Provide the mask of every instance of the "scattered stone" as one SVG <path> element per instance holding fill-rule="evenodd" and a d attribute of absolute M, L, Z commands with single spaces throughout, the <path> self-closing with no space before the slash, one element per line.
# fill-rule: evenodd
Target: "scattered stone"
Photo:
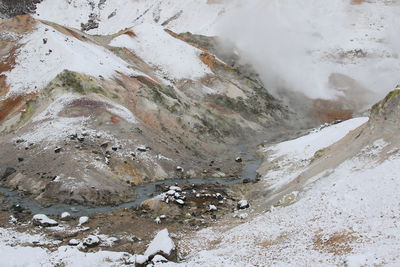
<path fill-rule="evenodd" d="M 67 221 L 71 219 L 71 214 L 67 212 L 63 212 L 60 217 L 62 219 L 60 220 Z"/>
<path fill-rule="evenodd" d="M 236 156 L 235 161 L 239 163 L 243 161 L 241 157 L 237 157 Z"/>
<path fill-rule="evenodd" d="M 176 169 L 176 171 L 181 172 L 185 171 L 184 170 L 181 166 L 177 166 Z"/>
<path fill-rule="evenodd" d="M 78 141 L 82 142 L 86 139 L 82 136 L 78 136 L 77 139 Z"/>
<path fill-rule="evenodd" d="M 62 149 L 62 148 L 57 146 L 54 150 L 55 153 L 60 153 Z"/>
<path fill-rule="evenodd" d="M 211 211 L 217 211 L 217 207 L 214 205 L 210 204 L 208 207 L 208 210 Z"/>
<path fill-rule="evenodd" d="M 176 192 L 175 190 L 170 190 L 166 192 L 167 195 L 174 196 Z"/>
<path fill-rule="evenodd" d="M 89 248 L 95 247 L 99 245 L 100 244 L 100 240 L 97 236 L 91 235 L 90 235 L 83 240 L 83 245 Z"/>
<path fill-rule="evenodd" d="M 244 179 L 243 179 L 242 183 L 245 184 L 249 183 L 251 181 L 247 178 L 246 178 Z"/>
<path fill-rule="evenodd" d="M 69 240 L 68 244 L 71 246 L 76 246 L 80 244 L 81 243 L 80 240 L 76 239 L 72 239 L 70 240 Z"/>
<path fill-rule="evenodd" d="M 244 209 L 249 208 L 249 204 L 247 200 L 240 200 L 238 203 L 237 208 L 240 209 Z"/>
<path fill-rule="evenodd" d="M 18 204 L 14 205 L 12 205 L 11 209 L 16 212 L 20 213 L 24 211 L 24 208 Z"/>
<path fill-rule="evenodd" d="M 35 226 L 50 227 L 57 226 L 58 224 L 58 222 L 47 217 L 46 215 L 42 214 L 37 214 L 33 216 L 32 222 Z"/>
<path fill-rule="evenodd" d="M 18 161 L 20 162 L 24 161 L 24 158 L 20 157 L 18 157 Z"/>
<path fill-rule="evenodd" d="M 83 216 L 79 218 L 79 222 L 78 226 L 80 226 L 87 223 L 89 221 L 89 217 L 85 216 Z"/>
<path fill-rule="evenodd" d="M 138 149 L 137 150 L 141 152 L 146 152 L 148 149 L 144 146 L 140 146 L 136 148 Z"/>
<path fill-rule="evenodd" d="M 159 218 L 162 219 L 166 219 L 168 217 L 165 215 L 160 215 Z"/>
<path fill-rule="evenodd" d="M 186 203 L 182 200 L 180 199 L 176 199 L 178 200 L 175 200 L 178 204 L 183 205 Z"/>
<path fill-rule="evenodd" d="M 171 186 L 170 185 L 169 190 L 173 190 L 179 192 L 183 191 L 182 190 L 180 187 L 176 186 Z"/>
<path fill-rule="evenodd" d="M 106 149 L 108 147 L 109 143 L 107 142 L 105 142 L 101 144 L 100 147 L 104 149 Z"/>
<path fill-rule="evenodd" d="M 9 221 L 9 222 L 13 224 L 17 224 L 18 222 L 17 218 L 14 217 L 16 216 L 11 215 Z"/>
<path fill-rule="evenodd" d="M 244 219 L 248 217 L 248 214 L 246 213 L 241 213 L 241 215 L 240 213 L 238 217 L 241 219 Z"/>
<path fill-rule="evenodd" d="M 158 216 L 155 220 L 156 225 L 157 224 L 160 224 L 161 222 L 160 216 L 159 218 Z"/>

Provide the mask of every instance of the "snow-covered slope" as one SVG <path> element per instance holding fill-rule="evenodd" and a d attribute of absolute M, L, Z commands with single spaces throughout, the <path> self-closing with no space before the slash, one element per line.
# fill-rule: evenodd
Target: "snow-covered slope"
<path fill-rule="evenodd" d="M 183 32 L 190 31 L 194 33 L 210 34 L 214 31 L 211 26 L 222 12 L 226 9 L 226 4 L 231 5 L 230 1 L 217 1 L 197 0 L 193 1 L 179 0 L 141 0 L 137 1 L 133 0 L 94 0 L 90 1 L 84 0 L 58 1 L 50 0 L 46 0 L 37 6 L 36 18 L 52 21 L 64 25 L 80 29 L 82 23 L 84 24 L 88 22 L 90 15 L 94 22 L 98 24 L 98 27 L 87 31 L 92 34 L 112 34 L 126 28 L 139 25 L 143 23 L 153 23 L 168 28 L 177 32 Z"/>
<path fill-rule="evenodd" d="M 89 41 L 85 40 L 81 40 L 73 36 L 60 32 L 56 29 L 48 25 L 38 22 L 33 31 L 22 38 L 19 42 L 23 47 L 19 49 L 15 62 L 15 67 L 7 73 L 3 73 L 7 76 L 7 83 L 11 86 L 8 95 L 13 95 L 35 93 L 42 89 L 61 72 L 66 69 L 82 73 L 93 76 L 102 76 L 109 79 L 117 75 L 117 72 L 123 73 L 127 75 L 144 75 L 142 72 L 133 70 L 127 63 L 104 48 Z"/>
<path fill-rule="evenodd" d="M 208 229 L 200 232 L 194 240 L 183 245 L 191 251 L 188 262 L 181 265 L 188 266 L 261 266 L 265 265 L 296 266 L 325 265 L 370 266 L 375 265 L 396 266 L 400 262 L 399 233 L 398 219 L 400 215 L 398 206 L 400 201 L 398 192 L 400 188 L 400 182 L 397 175 L 400 170 L 400 154 L 394 153 L 384 163 L 379 162 L 379 151 L 367 153 L 361 152 L 358 156 L 348 160 L 305 189 L 298 197 L 299 201 L 289 207 L 278 207 L 226 232 L 221 232 L 217 229 Z M 211 243 L 218 243 L 208 251 L 201 251 Z"/>
<path fill-rule="evenodd" d="M 193 79 L 200 78 L 212 73 L 208 66 L 201 62 L 200 58 L 201 50 L 189 45 L 182 41 L 173 37 L 165 31 L 161 26 L 153 24 L 142 24 L 133 28 L 134 36 L 132 36 L 125 34 L 121 35 L 112 40 L 110 44 L 111 46 L 124 47 L 129 49 L 144 60 L 155 67 L 161 76 L 167 77 L 174 80 L 186 79 Z"/>
<path fill-rule="evenodd" d="M 268 183 L 260 190 L 268 193 L 260 196 L 269 200 L 253 200 L 254 210 L 261 211 L 246 222 L 230 229 L 225 227 L 214 227 L 198 232 L 196 236 L 181 242 L 182 253 L 187 254 L 188 260 L 182 266 L 262 266 L 266 265 L 289 266 L 313 266 L 317 265 L 332 266 L 342 265 L 351 266 L 372 266 L 376 265 L 397 266 L 400 261 L 399 232 L 398 219 L 400 215 L 398 206 L 400 202 L 399 194 L 400 182 L 397 174 L 400 170 L 399 138 L 391 133 L 399 129 L 399 91 L 395 91 L 374 107 L 370 121 L 351 132 L 346 136 L 314 157 L 314 161 L 308 163 L 298 168 L 299 172 L 294 175 L 298 180 L 291 184 L 286 184 L 286 191 L 277 199 L 271 201 L 271 196 L 275 191 L 269 190 Z M 310 154 L 307 148 L 323 149 L 327 143 L 332 143 L 331 130 L 344 133 L 366 121 L 364 118 L 338 124 L 295 140 L 273 146 L 273 151 L 290 161 L 293 150 L 297 158 L 310 159 Z M 305 149 L 303 154 L 295 148 L 287 148 L 289 143 L 301 145 Z M 267 181 L 271 172 L 266 172 L 261 181 Z M 287 171 L 294 166 L 283 165 L 279 167 Z M 276 178 L 288 182 L 284 174 Z"/>
<path fill-rule="evenodd" d="M 86 253 L 79 251 L 76 247 L 68 246 L 64 246 L 55 251 L 50 251 L 50 250 L 38 247 L 31 247 L 26 245 L 34 243 L 46 245 L 50 245 L 53 243 L 47 240 L 43 235 L 35 234 L 21 233 L 16 231 L 0 228 L 0 256 L 1 254 L 0 264 L 3 266 L 17 267 L 22 266 L 54 266 L 60 264 L 64 266 L 102 266 L 121 265 L 127 261 L 131 255 L 127 253 L 114 252 L 108 251 L 101 251 L 94 253 Z"/>

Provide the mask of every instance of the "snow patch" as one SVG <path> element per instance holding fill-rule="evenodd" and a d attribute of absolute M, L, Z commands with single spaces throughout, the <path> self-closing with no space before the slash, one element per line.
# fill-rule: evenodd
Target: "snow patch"
<path fill-rule="evenodd" d="M 162 27 L 151 24 L 143 24 L 133 28 L 136 35 L 135 37 L 131 37 L 125 34 L 119 36 L 112 40 L 110 45 L 118 47 L 125 47 L 131 50 L 145 61 L 154 66 L 162 76 L 167 76 L 173 79 L 193 79 L 200 78 L 211 73 L 210 69 L 199 58 L 201 51 L 198 49 L 180 40 L 173 37 L 164 31 Z"/>
<path fill-rule="evenodd" d="M 114 77 L 117 71 L 131 75 L 143 75 L 143 74 L 130 68 L 127 63 L 104 48 L 93 43 L 82 41 L 74 37 L 65 35 L 51 27 L 42 23 L 38 22 L 36 29 L 31 33 L 25 36 L 20 42 L 24 45 L 19 51 L 16 60 L 16 66 L 6 74 L 7 78 L 7 82 L 10 86 L 10 90 L 6 97 L 13 95 L 26 94 L 37 92 L 48 84 L 59 73 L 66 69 L 77 72 L 93 76 L 97 76 L 101 75 L 105 78 L 110 79 Z M 48 39 L 45 44 L 42 39 Z"/>

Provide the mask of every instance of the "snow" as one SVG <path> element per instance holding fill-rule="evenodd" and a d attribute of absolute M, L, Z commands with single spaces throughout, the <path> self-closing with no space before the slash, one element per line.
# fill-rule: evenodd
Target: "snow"
<path fill-rule="evenodd" d="M 282 156 L 286 156 L 292 160 L 300 161 L 305 160 L 312 158 L 317 151 L 325 148 L 340 140 L 351 131 L 368 121 L 368 117 L 361 117 L 348 120 L 322 129 L 323 130 L 312 132 L 312 133 L 294 140 L 287 141 L 268 148 L 264 151 L 271 151 L 272 153 L 271 157 L 268 158 L 271 160 L 273 160 Z"/>
<path fill-rule="evenodd" d="M 79 251 L 76 247 L 62 246 L 53 252 L 45 248 L 33 247 L 32 248 L 33 242 L 40 242 L 40 244 L 51 244 L 44 236 L 36 234 L 31 234 L 23 233 L 9 229 L 0 228 L 0 266 L 8 266 L 12 267 L 27 266 L 33 267 L 40 266 L 48 267 L 55 266 L 82 266 L 86 267 L 95 266 L 113 266 L 122 265 L 130 259 L 131 255 L 127 253 L 105 251 L 101 251 L 93 253 L 86 253 Z"/>
<path fill-rule="evenodd" d="M 149 245 L 144 254 L 147 258 L 154 255 L 158 254 L 169 255 L 175 250 L 175 245 L 172 239 L 170 238 L 169 233 L 167 229 L 164 229 L 159 232 L 158 232 L 153 240 Z"/>
<path fill-rule="evenodd" d="M 171 36 L 160 26 L 152 24 L 142 24 L 133 28 L 133 30 L 136 35 L 135 37 L 131 37 L 125 34 L 119 36 L 112 40 L 110 46 L 125 47 L 131 50 L 146 62 L 158 69 L 158 72 L 163 76 L 167 76 L 172 79 L 176 80 L 185 79 L 196 79 L 212 73 L 210 69 L 200 60 L 199 56 L 201 52 L 200 50 L 182 41 Z"/>
<path fill-rule="evenodd" d="M 267 265 L 282 266 L 335 266 L 339 265 L 356 266 L 372 266 L 376 265 L 397 266 L 400 261 L 400 239 L 398 227 L 400 195 L 400 181 L 397 176 L 400 171 L 400 156 L 397 145 L 378 139 L 364 146 L 357 155 L 346 160 L 334 170 L 314 176 L 301 192 L 292 192 L 298 197 L 293 204 L 283 207 L 263 207 L 266 211 L 240 225 L 228 230 L 218 227 L 204 229 L 179 244 L 180 251 L 189 255 L 187 261 L 181 264 L 169 264 L 165 266 L 263 266 Z M 304 145 L 312 146 L 316 139 L 309 137 L 320 133 L 314 133 L 302 138 Z M 296 150 L 298 158 L 307 158 L 310 154 L 306 148 L 303 156 Z M 209 249 L 205 249 L 212 241 L 219 244 Z M 319 137 L 332 140 L 330 133 Z M 243 219 L 247 214 L 238 216 Z"/>
<path fill-rule="evenodd" d="M 293 180 L 308 167 L 316 152 L 325 148 L 337 142 L 351 131 L 355 129 L 368 121 L 368 117 L 361 117 L 352 119 L 336 124 L 325 127 L 321 127 L 302 137 L 267 147 L 264 151 L 267 155 L 269 162 L 274 165 L 273 169 L 263 176 L 262 182 L 272 189 L 281 188 Z"/>
<path fill-rule="evenodd" d="M 154 264 L 159 263 L 168 262 L 168 260 L 164 257 L 160 255 L 155 255 L 153 259 L 152 260 L 152 261 Z"/>
<path fill-rule="evenodd" d="M 26 35 L 20 42 L 23 46 L 19 49 L 14 69 L 6 73 L 7 78 L 7 82 L 10 86 L 10 90 L 7 96 L 37 92 L 43 88 L 58 74 L 66 69 L 77 72 L 93 76 L 102 76 L 108 80 L 115 76 L 117 71 L 131 75 L 136 75 L 141 73 L 130 68 L 128 64 L 121 59 L 102 47 L 90 42 L 85 42 L 70 36 L 65 35 L 51 27 L 40 22 L 38 22 L 36 29 L 31 33 Z M 43 38 L 47 38 L 47 44 L 43 43 Z"/>
<path fill-rule="evenodd" d="M 140 265 L 145 263 L 148 259 L 149 258 L 143 255 L 135 255 L 135 262 Z"/>

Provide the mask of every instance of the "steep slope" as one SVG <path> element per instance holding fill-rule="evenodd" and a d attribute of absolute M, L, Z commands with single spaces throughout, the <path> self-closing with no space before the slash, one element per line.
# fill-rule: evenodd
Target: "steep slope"
<path fill-rule="evenodd" d="M 97 204 L 112 203 L 127 199 L 132 195 L 131 185 L 177 177 L 237 177 L 242 166 L 234 161 L 238 151 L 235 145 L 246 143 L 250 133 L 255 135 L 263 130 L 281 125 L 289 119 L 289 111 L 268 93 L 256 76 L 243 73 L 237 68 L 227 65 L 200 44 L 188 43 L 179 35 L 155 25 L 145 24 L 108 36 L 90 36 L 79 31 L 50 22 L 36 20 L 27 16 L 19 16 L 1 23 L 3 49 L 2 82 L 0 103 L 1 141 L 2 145 L 0 171 L 5 185 L 33 194 L 43 201 L 58 201 Z"/>
<path fill-rule="evenodd" d="M 295 175 L 292 186 L 287 187 L 287 179 L 282 172 L 279 178 L 285 181 L 275 181 L 275 185 L 284 182 L 288 190 L 276 197 L 276 191 L 268 191 L 268 187 L 264 186 L 264 192 L 268 192 L 266 196 L 253 202 L 253 209 L 262 212 L 240 225 L 228 230 L 224 227 L 218 227 L 201 231 L 194 237 L 181 243 L 184 252 L 189 254 L 189 261 L 180 265 L 191 266 L 201 266 L 205 264 L 210 266 L 277 265 L 345 265 L 349 266 L 382 265 L 394 266 L 399 263 L 398 210 L 400 182 L 397 178 L 399 170 L 399 137 L 395 134 L 399 129 L 400 91 L 396 90 L 372 108 L 370 120 L 333 145 L 315 154 L 314 159 L 308 151 L 322 149 L 333 136 L 321 136 L 317 131 L 306 136 L 292 141 L 292 150 L 284 143 L 272 148 L 273 154 L 268 159 L 279 166 L 279 170 L 267 171 L 263 177 L 262 182 L 271 184 L 276 172 L 294 170 L 290 168 L 296 165 L 300 175 Z M 336 127 L 333 132 L 344 131 L 349 126 L 343 123 L 325 129 L 325 134 Z M 298 149 L 300 145 L 306 149 L 303 154 Z M 315 138 L 322 140 L 316 144 Z M 354 121 L 353 126 L 360 125 Z M 293 149 L 295 142 L 299 145 Z"/>

